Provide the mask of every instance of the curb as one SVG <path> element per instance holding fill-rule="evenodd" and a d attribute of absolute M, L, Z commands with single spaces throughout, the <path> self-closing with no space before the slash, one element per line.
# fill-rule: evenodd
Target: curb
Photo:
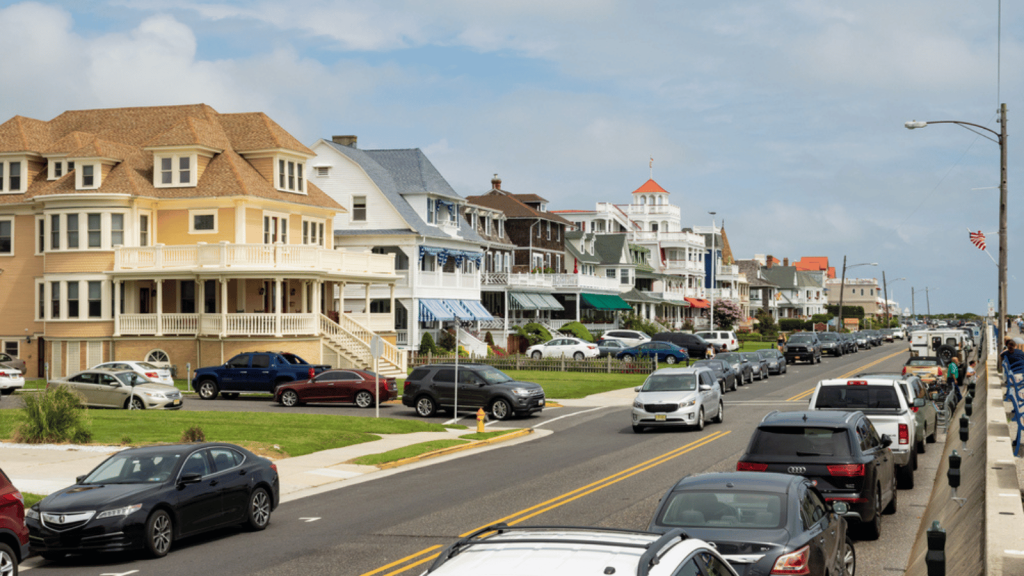
<path fill-rule="evenodd" d="M 415 456 L 386 463 L 378 465 L 377 468 L 382 470 L 393 468 L 427 459 L 441 456 L 474 448 L 488 445 L 525 436 L 534 432 L 533 428 L 525 428 L 517 431 L 495 437 L 490 439 L 449 447 Z"/>

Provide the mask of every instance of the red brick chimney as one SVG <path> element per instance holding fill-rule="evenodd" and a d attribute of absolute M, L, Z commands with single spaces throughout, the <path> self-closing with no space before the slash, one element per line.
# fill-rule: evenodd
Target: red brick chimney
<path fill-rule="evenodd" d="M 783 259 L 783 266 L 787 267 L 789 266 L 789 262 L 788 257 Z"/>
<path fill-rule="evenodd" d="M 494 176 L 491 181 L 492 187 L 492 189 L 497 190 L 501 190 L 501 180 L 496 173 Z"/>
<path fill-rule="evenodd" d="M 773 260 L 774 260 L 773 256 L 769 254 L 768 256 L 767 254 L 766 264 L 766 268 L 770 270 L 773 266 Z"/>

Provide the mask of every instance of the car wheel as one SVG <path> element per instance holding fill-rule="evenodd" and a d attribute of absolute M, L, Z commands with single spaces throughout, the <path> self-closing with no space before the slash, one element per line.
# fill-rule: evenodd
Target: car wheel
<path fill-rule="evenodd" d="M 125 404 L 125 409 L 144 410 L 145 408 L 145 404 L 142 399 L 138 397 L 133 395 Z M 4 573 L 0 572 L 0 576 Z"/>
<path fill-rule="evenodd" d="M 573 354 L 573 359 L 577 361 L 583 360 L 585 355 L 581 352 L 577 352 Z"/>
<path fill-rule="evenodd" d="M 360 408 L 371 408 L 374 404 L 374 398 L 372 394 L 364 390 L 357 393 L 354 400 L 356 405 Z"/>
<path fill-rule="evenodd" d="M 890 502 L 886 507 L 883 512 L 884 514 L 889 515 L 895 514 L 898 510 L 898 490 L 892 490 L 892 498 Z"/>
<path fill-rule="evenodd" d="M 269 495 L 264 488 L 258 488 L 252 492 L 249 498 L 249 503 L 247 515 L 247 526 L 254 531 L 260 531 L 266 528 L 269 523 L 271 514 L 271 500 Z"/>
<path fill-rule="evenodd" d="M 897 479 L 897 487 L 900 489 L 914 489 L 914 477 L 913 462 L 909 462 L 906 465 L 897 467 L 896 473 Z M 913 453 L 911 457 L 913 459 Z"/>
<path fill-rule="evenodd" d="M 206 400 L 212 400 L 216 398 L 219 391 L 216 383 L 210 379 L 203 379 L 198 385 L 198 389 L 197 391 L 200 398 Z"/>
<path fill-rule="evenodd" d="M 416 401 L 415 408 L 418 415 L 422 417 L 431 417 L 437 412 L 437 406 L 431 397 L 427 396 L 421 396 Z"/>
<path fill-rule="evenodd" d="M 737 382 L 735 378 L 733 380 L 732 388 L 731 386 L 731 391 L 735 392 L 737 389 Z"/>
<path fill-rule="evenodd" d="M 508 401 L 499 397 L 491 403 L 490 411 L 493 417 L 497 420 L 505 420 L 511 417 L 513 413 L 512 407 Z"/>
<path fill-rule="evenodd" d="M 540 360 L 542 358 L 542 354 L 540 351 L 536 351 L 532 353 L 532 358 L 536 360 Z"/>
<path fill-rule="evenodd" d="M 286 390 L 281 394 L 280 401 L 281 404 L 286 407 L 296 407 L 299 403 L 299 399 L 298 395 L 295 391 L 291 390 Z"/>
<path fill-rule="evenodd" d="M 164 510 L 159 509 L 152 513 L 146 523 L 145 532 L 146 537 L 145 544 L 147 549 L 151 555 L 158 558 L 166 555 L 170 549 L 173 537 L 172 522 L 170 515 Z"/>
<path fill-rule="evenodd" d="M 673 356 L 667 356 L 665 360 L 665 363 L 671 365 L 676 363 L 677 361 L 675 357 Z"/>
<path fill-rule="evenodd" d="M 0 575 L 5 576 L 17 576 L 18 572 L 18 563 L 13 549 L 8 545 L 0 541 Z"/>
<path fill-rule="evenodd" d="M 704 430 L 705 425 L 704 412 L 703 406 L 698 410 L 697 422 L 695 426 L 696 430 L 700 431 Z"/>
<path fill-rule="evenodd" d="M 935 443 L 937 439 L 936 436 L 936 428 L 937 424 L 933 426 L 931 434 L 926 437 L 926 442 L 929 443 Z"/>
<path fill-rule="evenodd" d="M 720 399 L 718 407 L 718 412 L 713 422 L 720 424 L 724 422 L 724 402 Z"/>
<path fill-rule="evenodd" d="M 821 354 L 819 354 L 816 359 L 816 361 L 819 365 L 822 361 L 822 357 Z"/>
<path fill-rule="evenodd" d="M 784 364 L 781 373 L 784 374 L 788 373 L 788 363 L 786 364 Z"/>
<path fill-rule="evenodd" d="M 847 535 L 842 550 L 843 576 L 855 576 L 856 562 L 856 555 L 854 546 L 852 541 Z"/>
<path fill-rule="evenodd" d="M 926 452 L 926 443 L 923 439 L 916 444 L 916 451 L 918 454 L 922 454 Z M 917 463 L 915 458 L 915 470 Z"/>
<path fill-rule="evenodd" d="M 865 540 L 877 540 L 881 534 L 881 493 L 880 488 L 876 488 L 876 491 L 873 504 L 874 512 L 874 516 L 872 520 L 862 524 L 863 536 Z"/>
<path fill-rule="evenodd" d="M 633 361 L 634 357 L 630 354 L 626 354 L 622 356 L 622 360 L 628 363 Z"/>
<path fill-rule="evenodd" d="M 643 433 L 645 429 L 645 427 L 636 425 L 632 425 L 632 429 L 634 433 Z"/>

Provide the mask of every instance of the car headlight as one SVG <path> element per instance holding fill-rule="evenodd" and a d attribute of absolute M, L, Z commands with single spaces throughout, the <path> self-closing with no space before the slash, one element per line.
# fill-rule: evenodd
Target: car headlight
<path fill-rule="evenodd" d="M 512 393 L 518 396 L 528 396 L 532 393 L 529 389 L 521 388 L 515 388 L 511 390 Z"/>
<path fill-rule="evenodd" d="M 33 508 L 30 508 L 25 510 L 25 517 L 38 520 L 39 519 L 39 515 L 38 511 Z"/>
<path fill-rule="evenodd" d="M 638 400 L 634 400 L 633 405 L 634 408 L 643 409 L 644 405 L 641 401 Z"/>
<path fill-rule="evenodd" d="M 148 397 L 156 399 L 166 399 L 166 397 L 163 393 L 155 392 L 145 392 L 144 390 L 143 394 Z"/>
<path fill-rule="evenodd" d="M 106 517 L 128 516 L 142 508 L 142 503 L 133 505 L 121 507 L 104 511 L 100 513 L 96 516 L 97 519 L 108 518 Z"/>
<path fill-rule="evenodd" d="M 696 399 L 690 399 L 692 400 L 681 402 L 679 403 L 679 407 L 682 408 L 693 406 L 696 404 Z"/>

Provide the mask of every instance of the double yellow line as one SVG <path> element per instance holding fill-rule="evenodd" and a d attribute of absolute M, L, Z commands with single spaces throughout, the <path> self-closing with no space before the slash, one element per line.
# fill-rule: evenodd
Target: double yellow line
<path fill-rule="evenodd" d="M 661 455 L 556 497 L 519 511 L 459 535 L 464 537 L 476 531 L 491 525 L 503 522 L 514 525 L 569 503 L 672 460 L 682 455 L 697 449 L 728 435 L 732 431 L 716 431 L 702 438 Z M 434 545 L 418 552 L 363 574 L 360 576 L 393 576 L 434 560 L 439 556 L 441 545 Z"/>
<path fill-rule="evenodd" d="M 845 374 L 835 377 L 837 379 L 847 378 L 874 366 L 884 361 L 902 354 L 907 354 L 906 350 L 903 350 L 881 358 L 868 364 L 859 367 Z M 800 393 L 786 400 L 788 402 L 797 402 L 808 399 L 812 395 L 816 388 L 816 386 L 810 389 Z"/>

